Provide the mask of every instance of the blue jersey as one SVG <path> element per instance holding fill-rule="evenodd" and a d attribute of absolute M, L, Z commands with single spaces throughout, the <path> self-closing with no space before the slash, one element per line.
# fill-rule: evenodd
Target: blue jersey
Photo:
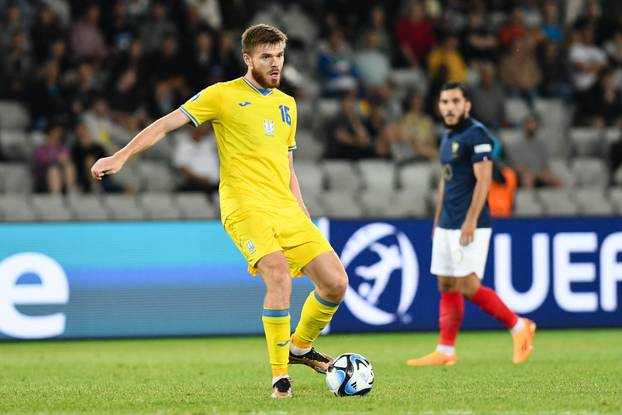
<path fill-rule="evenodd" d="M 438 226 L 447 229 L 460 229 L 465 219 L 471 203 L 476 182 L 476 178 L 473 171 L 473 164 L 486 160 L 492 160 L 491 156 L 493 141 L 487 129 L 478 121 L 468 117 L 457 130 L 448 130 L 442 137 L 440 149 L 440 159 L 443 170 L 444 190 L 441 214 L 439 219 Z M 477 228 L 491 227 L 491 222 L 488 204 L 485 203 L 477 222 Z"/>

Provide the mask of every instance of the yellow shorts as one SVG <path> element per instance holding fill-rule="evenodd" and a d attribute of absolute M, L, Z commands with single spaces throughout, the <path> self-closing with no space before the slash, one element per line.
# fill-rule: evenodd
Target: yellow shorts
<path fill-rule="evenodd" d="M 270 253 L 282 251 L 288 263 L 292 277 L 297 277 L 303 275 L 302 268 L 318 255 L 334 250 L 319 230 L 301 209 L 293 209 L 278 211 L 253 210 L 237 211 L 229 215 L 225 221 L 224 228 L 248 262 L 248 272 L 255 276 L 257 272 L 257 264 L 260 259 Z"/>

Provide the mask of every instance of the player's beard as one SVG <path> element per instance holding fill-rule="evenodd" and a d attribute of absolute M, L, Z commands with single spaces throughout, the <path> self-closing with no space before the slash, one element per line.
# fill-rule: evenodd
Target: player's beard
<path fill-rule="evenodd" d="M 253 68 L 251 68 L 252 75 L 256 82 L 260 84 L 262 88 L 267 89 L 274 88 L 278 88 L 280 84 L 281 72 L 279 72 L 278 78 L 274 81 L 271 79 L 269 74 L 267 76 Z"/>
<path fill-rule="evenodd" d="M 454 124 L 447 124 L 444 117 L 441 117 L 444 125 L 447 129 L 454 130 L 459 129 L 459 127 L 463 124 L 467 117 L 464 111 L 458 118 L 457 122 Z"/>

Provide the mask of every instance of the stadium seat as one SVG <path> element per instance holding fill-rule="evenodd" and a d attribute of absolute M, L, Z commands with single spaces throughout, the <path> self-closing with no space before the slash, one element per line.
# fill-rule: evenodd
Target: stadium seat
<path fill-rule="evenodd" d="M 574 193 L 574 197 L 581 214 L 586 215 L 610 215 L 614 213 L 614 208 L 612 204 L 605 196 L 604 189 L 594 189 L 588 188 L 586 189 L 577 189 Z"/>
<path fill-rule="evenodd" d="M 598 158 L 575 158 L 572 162 L 572 172 L 575 177 L 577 186 L 584 187 L 596 187 L 603 188 L 607 186 L 609 182 L 609 173 L 607 168 L 605 162 Z"/>
<path fill-rule="evenodd" d="M 355 199 L 353 195 L 337 190 L 338 191 L 333 191 L 322 194 L 322 201 L 325 208 L 325 213 L 329 216 L 335 218 L 361 218 L 364 216 L 364 212 L 359 202 Z"/>
<path fill-rule="evenodd" d="M 576 182 L 576 176 L 571 170 L 566 160 L 559 158 L 551 159 L 549 163 L 551 170 L 562 180 L 564 187 L 569 188 L 573 187 Z"/>
<path fill-rule="evenodd" d="M 609 189 L 609 198 L 613 206 L 616 213 L 618 214 L 622 214 L 622 186 L 616 186 L 618 187 L 613 187 Z"/>
<path fill-rule="evenodd" d="M 572 128 L 570 131 L 570 142 L 573 154 L 577 156 L 593 156 L 602 154 L 606 143 L 606 140 L 603 133 L 599 130 L 595 128 Z"/>
<path fill-rule="evenodd" d="M 358 162 L 358 168 L 361 174 L 364 188 L 369 191 L 391 191 L 396 188 L 395 171 L 395 165 L 393 162 L 384 160 L 362 160 Z"/>
<path fill-rule="evenodd" d="M 320 217 L 326 215 L 326 211 L 322 202 L 321 193 L 311 193 L 307 194 L 303 194 L 303 198 L 308 211 L 311 217 Z"/>
<path fill-rule="evenodd" d="M 24 163 L 2 163 L 3 167 L 3 174 L 0 178 L 3 182 L 3 188 L 5 193 L 11 193 L 28 194 L 32 192 L 32 184 L 33 180 L 31 171 L 28 165 Z"/>
<path fill-rule="evenodd" d="M 31 159 L 33 152 L 33 147 L 27 134 L 22 130 L 16 130 L 0 129 L 0 147 L 5 157 L 12 160 L 20 160 L 27 161 Z"/>
<path fill-rule="evenodd" d="M 182 217 L 188 219 L 209 219 L 217 217 L 216 211 L 210 202 L 206 194 L 201 192 L 183 192 L 176 194 L 174 202 L 178 208 Z"/>
<path fill-rule="evenodd" d="M 129 188 L 135 190 L 139 190 L 141 187 L 141 178 L 139 174 L 136 169 L 137 163 L 131 161 L 125 165 L 122 170 L 117 173 L 111 178 L 116 182 L 123 185 L 124 187 Z"/>
<path fill-rule="evenodd" d="M 565 216 L 577 215 L 578 209 L 567 191 L 563 189 L 551 188 L 538 189 L 538 197 L 544 208 L 544 214 L 550 216 L 560 215 Z"/>
<path fill-rule="evenodd" d="M 154 161 L 143 161 L 138 163 L 136 169 L 141 179 L 142 188 L 147 191 L 152 192 L 171 192 L 175 187 L 175 181 L 172 173 L 167 163 Z"/>
<path fill-rule="evenodd" d="M 318 162 L 302 161 L 302 160 L 295 163 L 295 169 L 297 178 L 304 197 L 308 193 L 319 193 L 323 188 L 324 181 L 323 172 L 321 166 Z"/>
<path fill-rule="evenodd" d="M 67 221 L 72 219 L 72 214 L 61 195 L 51 194 L 43 194 L 39 195 L 33 195 L 31 199 L 31 203 L 36 215 L 40 220 L 47 221 Z"/>
<path fill-rule="evenodd" d="M 398 176 L 399 178 L 399 186 L 402 191 L 409 192 L 417 196 L 425 197 L 429 190 L 435 188 L 434 177 L 435 169 L 437 163 L 431 163 L 423 162 L 421 163 L 413 163 L 402 166 L 399 170 Z"/>
<path fill-rule="evenodd" d="M 534 101 L 535 110 L 539 117 L 540 123 L 540 132 L 541 136 L 546 138 L 543 141 L 551 157 L 563 157 L 568 156 L 568 147 L 565 133 L 568 128 L 570 120 L 568 106 L 561 99 L 543 99 L 541 98 Z"/>
<path fill-rule="evenodd" d="M 529 115 L 530 111 L 527 105 L 524 100 L 517 98 L 506 98 L 504 104 L 507 121 L 514 125 L 518 125 L 522 124 L 523 120 Z"/>
<path fill-rule="evenodd" d="M 181 218 L 181 213 L 177 208 L 173 201 L 173 195 L 170 193 L 152 192 L 140 194 L 138 196 L 138 200 L 144 211 L 147 218 L 152 219 L 177 219 Z"/>
<path fill-rule="evenodd" d="M 388 207 L 393 205 L 394 195 L 391 188 L 380 191 L 381 190 L 365 190 L 360 193 L 359 198 L 366 218 L 381 218 L 387 216 Z"/>
<path fill-rule="evenodd" d="M 79 220 L 105 220 L 109 218 L 109 214 L 103 206 L 101 201 L 97 195 L 79 195 L 67 197 L 67 203 L 72 212 L 74 217 Z"/>
<path fill-rule="evenodd" d="M 306 160 L 315 161 L 320 159 L 324 151 L 324 147 L 323 144 L 316 140 L 310 130 L 298 130 L 296 134 L 296 140 L 297 148 L 294 152 L 294 160 L 296 160 L 295 166 L 298 167 L 298 160 Z"/>
<path fill-rule="evenodd" d="M 168 162 L 172 159 L 174 151 L 174 141 L 169 138 L 164 138 L 154 146 L 150 147 L 149 150 L 142 153 L 141 157 L 147 160 L 151 160 Z"/>
<path fill-rule="evenodd" d="M 514 214 L 517 216 L 539 216 L 543 214 L 543 208 L 537 199 L 535 191 L 531 189 L 517 189 L 514 200 Z"/>
<path fill-rule="evenodd" d="M 141 208 L 138 204 L 134 196 L 122 194 L 112 194 L 104 196 L 103 200 L 104 204 L 109 212 L 112 219 L 125 220 L 142 220 L 145 216 Z"/>
<path fill-rule="evenodd" d="M 0 128 L 2 129 L 25 130 L 30 122 L 28 113 L 25 106 L 16 101 L 0 101 Z"/>
<path fill-rule="evenodd" d="M 323 120 L 327 120 L 331 119 L 335 117 L 339 111 L 339 100 L 332 98 L 322 98 L 317 101 L 317 115 Z"/>
<path fill-rule="evenodd" d="M 4 221 L 8 222 L 25 221 L 35 221 L 36 217 L 35 213 L 29 204 L 27 196 L 19 194 L 7 194 L 3 195 L 0 195 L 0 218 Z"/>
<path fill-rule="evenodd" d="M 409 189 L 401 189 L 395 193 L 394 197 L 391 202 L 391 205 L 388 210 L 392 217 L 420 217 L 429 215 L 428 206 L 428 190 L 424 193 L 420 192 L 414 192 Z"/>
<path fill-rule="evenodd" d="M 350 161 L 344 160 L 328 160 L 322 163 L 322 169 L 327 180 L 328 186 L 331 191 L 341 190 L 353 194 L 358 191 L 361 185 L 361 181 L 360 177 L 355 170 L 353 165 Z"/>
<path fill-rule="evenodd" d="M 509 149 L 514 148 L 518 145 L 523 141 L 523 134 L 522 129 L 518 128 L 504 128 L 499 131 L 499 137 L 503 145 Z"/>
<path fill-rule="evenodd" d="M 390 71 L 389 77 L 390 81 L 394 85 L 396 90 L 403 90 L 405 91 L 416 90 L 420 93 L 424 93 L 428 90 L 427 78 L 424 73 L 418 70 L 414 70 L 411 68 L 403 69 L 395 68 Z"/>

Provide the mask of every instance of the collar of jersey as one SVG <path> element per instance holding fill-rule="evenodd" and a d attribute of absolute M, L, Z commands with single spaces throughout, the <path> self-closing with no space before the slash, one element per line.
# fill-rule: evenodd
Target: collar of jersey
<path fill-rule="evenodd" d="M 266 96 L 270 95 L 273 91 L 273 89 L 263 89 L 255 87 L 251 82 L 244 77 L 242 77 L 242 78 L 246 84 L 252 88 L 254 90 L 264 96 Z"/>

